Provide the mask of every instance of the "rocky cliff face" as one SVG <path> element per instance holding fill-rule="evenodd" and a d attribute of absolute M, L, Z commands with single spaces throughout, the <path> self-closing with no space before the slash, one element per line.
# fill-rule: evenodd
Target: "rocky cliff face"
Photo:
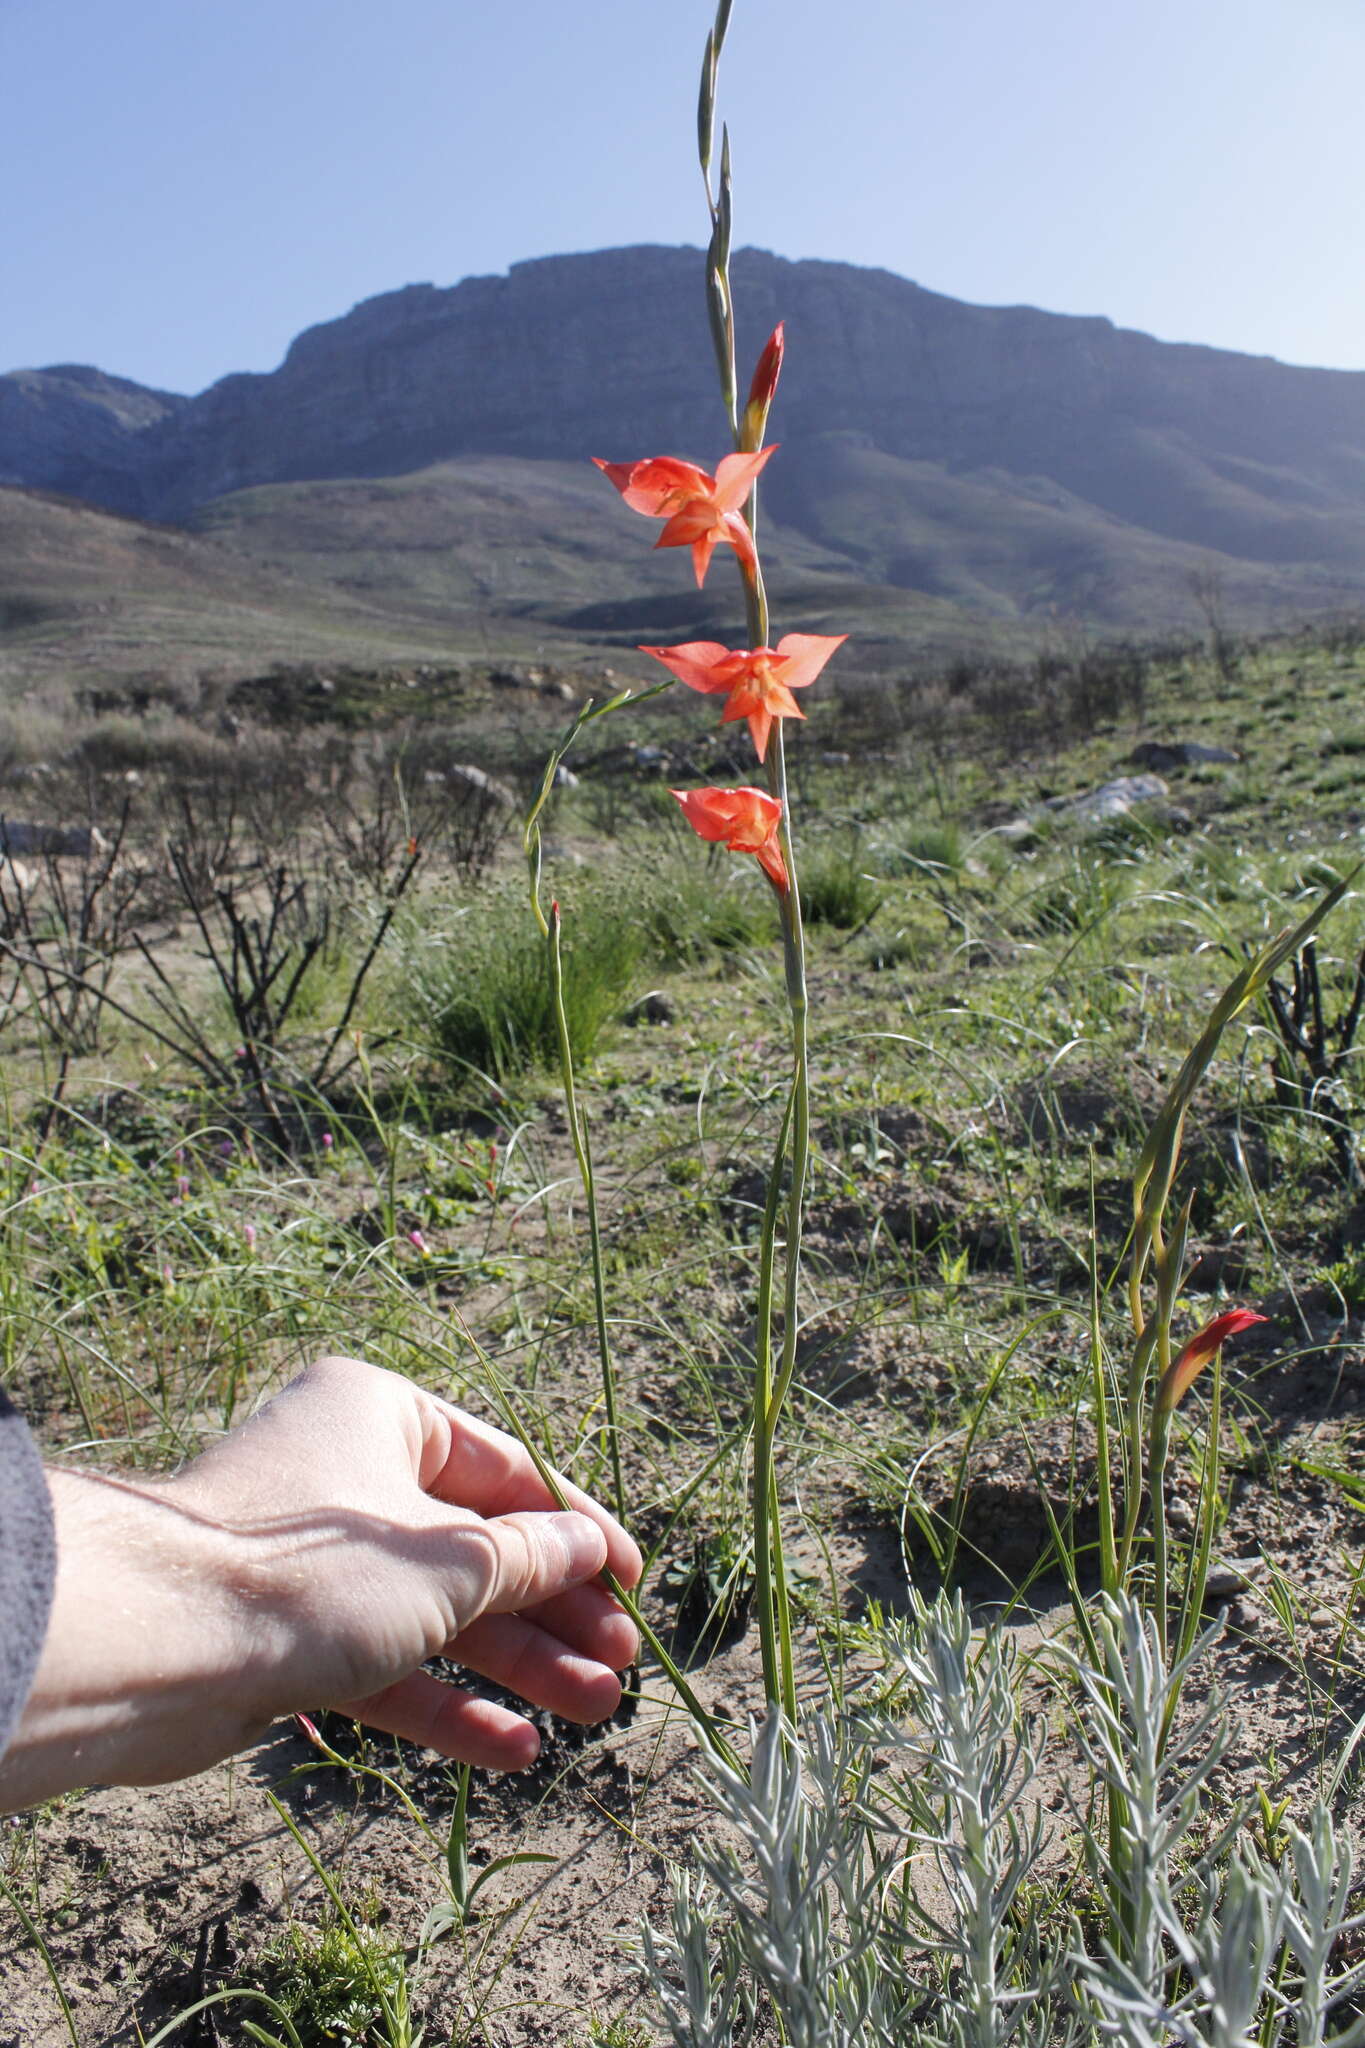
<path fill-rule="evenodd" d="M 865 480 L 881 456 L 961 477 L 989 476 L 1026 504 L 1075 503 L 1169 540 L 1248 560 L 1365 572 L 1365 375 L 1300 369 L 1211 349 L 1163 344 L 1103 321 L 959 304 L 887 273 L 743 251 L 734 264 L 741 333 L 751 354 L 778 318 L 787 319 L 789 348 L 779 424 L 788 456 L 771 470 L 767 500 L 780 520 L 825 541 L 839 514 L 829 484 L 856 459 Z M 66 491 L 108 506 L 174 520 L 226 493 L 262 482 L 401 474 L 454 455 L 500 454 L 567 459 L 674 451 L 705 461 L 722 450 L 697 251 L 647 247 L 541 260 L 445 289 L 419 284 L 375 299 L 300 336 L 274 374 L 229 377 L 194 399 L 177 400 L 86 371 L 28 372 L 0 380 L 0 478 Z"/>
<path fill-rule="evenodd" d="M 142 511 L 150 431 L 188 404 L 183 397 L 157 392 L 86 366 L 61 366 L 39 371 L 22 371 L 0 378 L 0 484 L 16 484 L 66 493 L 120 510 Z"/>

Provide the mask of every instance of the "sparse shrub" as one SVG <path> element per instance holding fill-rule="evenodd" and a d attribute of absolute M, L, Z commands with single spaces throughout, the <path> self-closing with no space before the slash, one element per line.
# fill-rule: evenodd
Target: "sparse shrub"
<path fill-rule="evenodd" d="M 447 860 L 466 881 L 478 881 L 489 870 L 512 825 L 515 810 L 502 784 L 479 769 L 458 760 L 448 735 L 425 728 L 408 728 L 396 735 L 366 736 L 346 747 L 331 767 L 326 800 L 319 805 L 319 823 L 336 846 L 348 870 L 381 896 L 391 888 L 414 846 L 423 848 L 432 861 Z"/>
<path fill-rule="evenodd" d="M 31 888 L 23 887 L 13 867 L 0 876 L 0 951 L 14 966 L 47 1039 L 60 1056 L 61 1064 L 53 1100 L 61 1096 L 71 1057 L 99 1049 L 109 987 L 118 958 L 136 943 L 135 918 L 146 877 L 141 867 L 121 859 L 129 821 L 126 805 L 112 842 L 93 839 L 83 859 L 65 860 L 52 853 L 41 857 L 40 880 Z"/>
<path fill-rule="evenodd" d="M 643 940 L 663 964 L 678 965 L 703 957 L 709 950 L 735 952 L 766 942 L 771 934 L 771 914 L 761 886 L 751 876 L 740 872 L 716 850 L 701 867 L 694 859 L 656 864 L 634 914 Z"/>
<path fill-rule="evenodd" d="M 1132 869 L 1115 862 L 1106 862 L 1076 852 L 1065 871 L 1047 881 L 1025 900 L 1021 928 L 1042 934 L 1081 934 L 1099 926 L 1128 899 L 1133 889 Z"/>
<path fill-rule="evenodd" d="M 823 846 L 804 857 L 799 876 L 803 919 L 811 925 L 823 924 L 850 931 L 867 923 L 881 904 L 881 892 L 873 878 L 866 873 L 860 849 L 839 850 Z"/>
<path fill-rule="evenodd" d="M 69 721 L 59 710 L 20 701 L 0 712 L 0 776 L 9 779 L 19 771 L 43 762 L 51 762 L 68 745 Z"/>
<path fill-rule="evenodd" d="M 261 1975 L 264 1987 L 292 2022 L 303 2048 L 336 2048 L 336 2044 L 352 2044 L 357 2048 L 379 2038 L 373 2030 L 385 2017 L 385 2002 L 393 2009 L 406 2002 L 407 1976 L 402 1944 L 370 1929 L 335 1921 L 317 1932 L 293 1923 L 272 1939 L 261 1956 Z"/>
<path fill-rule="evenodd" d="M 1358 615 L 1347 615 L 1339 619 L 1330 621 L 1318 629 L 1317 640 L 1324 650 L 1334 655 L 1353 656 L 1365 645 L 1365 617 Z"/>
<path fill-rule="evenodd" d="M 966 866 L 965 842 L 961 829 L 955 824 L 907 824 L 898 827 L 893 834 L 874 840 L 869 850 L 872 862 L 883 876 L 898 877 L 921 875 L 927 870 L 941 877 L 959 875 Z"/>
<path fill-rule="evenodd" d="M 96 775 L 120 776 L 132 771 L 142 774 L 155 769 L 172 778 L 179 786 L 216 780 L 230 770 L 233 750 L 225 740 L 184 718 L 173 715 L 144 717 L 128 714 L 115 714 L 96 721 L 79 739 L 69 753 L 73 764 Z"/>
<path fill-rule="evenodd" d="M 478 1072 L 500 1082 L 558 1057 L 558 1035 L 544 945 L 518 903 L 499 895 L 456 916 L 441 933 L 423 935 L 408 961 L 409 1006 L 415 1029 L 458 1077 Z M 562 946 L 565 1018 L 575 1060 L 590 1060 L 607 1025 L 622 1009 L 645 950 L 638 926 L 621 912 L 619 901 L 612 912 L 564 918 Z"/>
<path fill-rule="evenodd" d="M 1227 624 L 1225 587 L 1222 571 L 1216 562 L 1208 561 L 1191 571 L 1188 580 L 1190 592 L 1208 630 L 1209 652 L 1221 681 L 1226 685 L 1235 679 L 1240 669 L 1240 652 L 1236 641 Z"/>
<path fill-rule="evenodd" d="M 1288 988 L 1272 977 L 1265 994 L 1278 1042 L 1273 1056 L 1272 1071 L 1276 1097 L 1282 1104 L 1317 1123 L 1327 1135 L 1346 1184 L 1354 1189 L 1360 1187 L 1361 1173 L 1354 1127 L 1358 1111 L 1353 1083 L 1360 1056 L 1356 1040 L 1365 1004 L 1365 949 L 1361 953 L 1338 995 L 1335 1017 L 1327 1014 L 1315 938 L 1290 963 L 1292 980 Z"/>

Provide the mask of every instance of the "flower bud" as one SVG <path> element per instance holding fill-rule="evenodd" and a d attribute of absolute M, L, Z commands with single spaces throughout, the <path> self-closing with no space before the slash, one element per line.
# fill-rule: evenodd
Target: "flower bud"
<path fill-rule="evenodd" d="M 761 352 L 754 374 L 740 428 L 740 449 L 746 452 L 755 450 L 762 445 L 768 414 L 780 376 L 784 352 L 784 323 L 779 322 Z"/>
<path fill-rule="evenodd" d="M 1227 1337 L 1268 1319 L 1248 1310 L 1234 1309 L 1217 1316 L 1192 1337 L 1159 1382 L 1154 1406 L 1158 1414 L 1171 1413 L 1199 1373 L 1221 1348 Z"/>

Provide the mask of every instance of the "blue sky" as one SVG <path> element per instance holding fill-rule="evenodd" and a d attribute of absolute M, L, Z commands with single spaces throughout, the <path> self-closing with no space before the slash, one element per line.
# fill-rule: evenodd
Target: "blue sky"
<path fill-rule="evenodd" d="M 0 177 L 7 204 L 0 246 L 0 369 L 81 360 L 165 388 L 194 391 L 233 369 L 272 369 L 296 332 L 375 293 L 419 280 L 447 284 L 527 257 L 642 241 L 700 242 L 705 228 L 693 144 L 696 77 L 712 0 L 279 0 L 0 0 Z M 889 0 L 737 0 L 720 93 L 735 144 L 737 242 L 884 267 L 959 298 L 1099 314 L 1160 335 L 1338 367 L 1365 368 L 1359 90 L 1365 70 L 1365 7 L 1352 0 Z"/>

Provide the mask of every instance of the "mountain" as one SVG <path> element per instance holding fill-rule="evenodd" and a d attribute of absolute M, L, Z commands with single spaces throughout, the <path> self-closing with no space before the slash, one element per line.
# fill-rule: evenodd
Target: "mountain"
<path fill-rule="evenodd" d="M 71 365 L 0 375 L 0 484 L 28 485 L 65 493 L 116 509 L 135 510 L 139 492 L 130 485 L 146 431 L 182 409 L 190 402 L 179 396 L 155 391 L 85 366 Z"/>
<path fill-rule="evenodd" d="M 780 589 L 803 624 L 856 596 L 892 644 L 952 619 L 1014 626 L 1060 613 L 1115 630 L 1192 624 L 1191 571 L 1214 569 L 1232 619 L 1248 624 L 1356 603 L 1365 589 L 1365 374 L 1305 369 L 1202 347 L 1162 343 L 1099 319 L 964 305 L 885 272 L 746 251 L 734 260 L 736 302 L 745 355 L 784 317 L 789 351 L 773 427 L 783 452 L 765 474 L 763 505 Z M 298 578 L 390 606 L 396 597 L 430 624 L 483 611 L 590 638 L 685 627 L 711 615 L 675 557 L 640 570 L 638 523 L 585 467 L 587 457 L 677 452 L 711 463 L 723 448 L 697 251 L 646 247 L 538 260 L 449 288 L 409 285 L 302 334 L 273 374 L 230 376 L 195 398 L 179 398 L 73 367 L 0 376 L 0 482 L 65 493 L 127 515 L 193 526 Z"/>

